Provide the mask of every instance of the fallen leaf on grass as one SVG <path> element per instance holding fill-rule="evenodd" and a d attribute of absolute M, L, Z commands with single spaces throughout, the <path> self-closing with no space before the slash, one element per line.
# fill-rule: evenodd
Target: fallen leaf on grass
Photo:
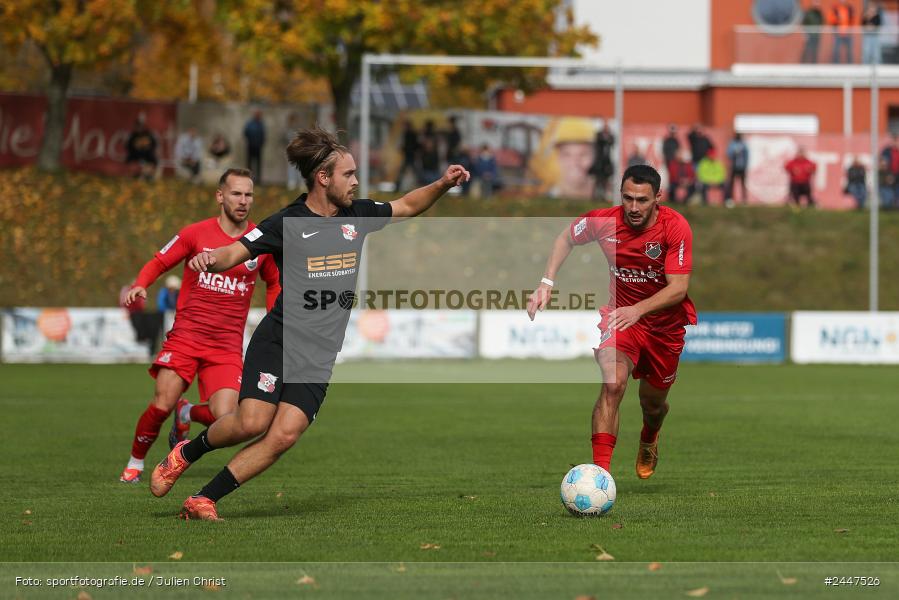
<path fill-rule="evenodd" d="M 717 494 L 714 492 L 709 492 L 709 496 L 712 497 L 717 497 Z"/>
<path fill-rule="evenodd" d="M 308 585 L 317 588 L 318 585 L 315 579 L 307 574 L 305 574 L 295 582 L 299 585 Z"/>
<path fill-rule="evenodd" d="M 139 567 L 133 564 L 133 574 L 138 575 L 148 575 L 153 572 L 153 568 L 150 566 L 143 566 Z"/>
<path fill-rule="evenodd" d="M 32 525 L 33 523 L 33 521 L 29 520 L 23 520 L 22 523 L 23 525 L 28 526 Z"/>
<path fill-rule="evenodd" d="M 598 553 L 594 560 L 601 561 L 613 561 L 614 557 L 603 549 L 602 547 L 592 543 L 591 548 Z"/>
<path fill-rule="evenodd" d="M 658 571 L 662 568 L 662 564 L 658 562 L 653 562 L 648 565 L 648 570 L 652 572 Z"/>
<path fill-rule="evenodd" d="M 440 549 L 441 546 L 437 544 L 429 543 L 423 543 L 419 546 L 421 550 L 436 550 Z"/>
<path fill-rule="evenodd" d="M 202 586 L 205 591 L 215 592 L 220 590 L 220 586 L 218 584 L 214 583 L 208 583 Z"/>
<path fill-rule="evenodd" d="M 709 591 L 709 587 L 702 587 L 686 592 L 686 595 L 692 597 L 702 597 L 706 595 Z"/>
<path fill-rule="evenodd" d="M 797 578 L 793 577 L 783 577 L 779 571 L 776 572 L 780 580 L 783 585 L 793 585 L 797 583 Z"/>
<path fill-rule="evenodd" d="M 26 515 L 31 515 L 32 513 L 33 512 L 29 509 L 26 509 L 23 514 Z"/>
<path fill-rule="evenodd" d="M 283 492 L 277 492 L 276 494 L 276 498 L 280 498 L 283 497 Z"/>
<path fill-rule="evenodd" d="M 611 526 L 611 529 L 622 529 L 623 527 L 623 525 L 619 523 L 616 523 Z"/>
<path fill-rule="evenodd" d="M 496 556 L 496 552 L 492 551 L 484 551 L 482 554 L 482 556 L 490 558 L 490 557 L 494 557 Z"/>
<path fill-rule="evenodd" d="M 478 496 L 476 495 L 461 495 L 459 496 L 461 499 L 474 500 L 478 498 Z"/>
<path fill-rule="evenodd" d="M 183 556 L 183 552 L 181 551 L 176 551 L 167 557 L 173 560 L 179 560 L 184 557 Z"/>
<path fill-rule="evenodd" d="M 402 562 L 400 563 L 391 569 L 395 572 L 400 573 L 406 572 L 407 568 L 405 566 Z"/>
<path fill-rule="evenodd" d="M 833 532 L 840 533 L 846 533 L 850 531 L 848 528 L 838 528 L 833 530 L 835 531 Z"/>
<path fill-rule="evenodd" d="M 595 596 L 584 595 L 580 595 L 575 597 L 575 600 L 596 600 Z"/>
<path fill-rule="evenodd" d="M 92 600 L 92 597 L 88 592 L 81 590 L 76 597 L 76 600 Z"/>

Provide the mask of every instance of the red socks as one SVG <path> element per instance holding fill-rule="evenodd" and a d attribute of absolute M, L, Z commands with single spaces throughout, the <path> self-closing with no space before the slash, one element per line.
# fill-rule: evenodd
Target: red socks
<path fill-rule="evenodd" d="M 200 423 L 208 427 L 210 425 L 216 420 L 211 411 L 207 403 L 202 404 L 197 404 L 192 406 L 190 410 L 190 418 L 192 422 Z"/>
<path fill-rule="evenodd" d="M 143 459 L 158 436 L 161 428 L 163 424 L 168 417 L 169 413 L 150 404 L 138 420 L 131 452 L 132 456 L 137 459 Z"/>
<path fill-rule="evenodd" d="M 660 428 L 651 428 L 644 420 L 642 431 L 641 429 L 640 440 L 643 443 L 652 443 L 656 442 Z"/>
<path fill-rule="evenodd" d="M 593 452 L 593 463 L 610 472 L 610 465 L 615 444 L 617 440 L 616 436 L 609 433 L 594 433 L 591 437 Z"/>

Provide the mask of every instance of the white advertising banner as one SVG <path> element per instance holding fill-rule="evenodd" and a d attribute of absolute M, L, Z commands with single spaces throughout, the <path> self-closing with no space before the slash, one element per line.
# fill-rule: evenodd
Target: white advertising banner
<path fill-rule="evenodd" d="M 475 311 L 461 310 L 354 310 L 351 314 L 342 349 L 337 361 L 365 358 L 475 358 L 477 349 L 476 344 L 477 316 Z"/>
<path fill-rule="evenodd" d="M 791 359 L 796 363 L 845 363 L 868 364 L 899 364 L 899 312 L 802 312 L 792 312 L 791 341 Z"/>
<path fill-rule="evenodd" d="M 13 363 L 71 362 L 100 363 L 148 362 L 150 358 L 148 346 L 137 342 L 135 333 L 126 310 L 119 308 L 13 308 L 2 311 L 2 361 Z"/>
<path fill-rule="evenodd" d="M 568 359 L 593 356 L 593 349 L 599 345 L 600 333 L 597 326 L 601 316 L 595 311 L 546 311 L 538 313 L 534 321 L 530 321 L 524 310 L 518 311 L 485 311 L 481 313 L 479 340 L 480 356 L 487 358 L 525 358 Z"/>

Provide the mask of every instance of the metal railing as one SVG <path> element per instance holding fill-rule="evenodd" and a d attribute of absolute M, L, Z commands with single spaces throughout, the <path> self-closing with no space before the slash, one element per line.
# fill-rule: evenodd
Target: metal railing
<path fill-rule="evenodd" d="M 797 25 L 777 28 L 750 26 L 735 26 L 734 31 L 734 63 L 743 64 L 874 64 L 899 64 L 899 28 L 882 26 L 877 28 L 853 27 L 843 28 L 827 26 L 821 27 L 808 27 Z"/>

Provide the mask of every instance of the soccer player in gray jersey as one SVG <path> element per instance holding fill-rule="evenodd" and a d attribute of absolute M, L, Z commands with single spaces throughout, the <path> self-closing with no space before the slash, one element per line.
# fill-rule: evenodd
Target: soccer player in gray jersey
<path fill-rule="evenodd" d="M 269 467 L 296 442 L 312 422 L 325 397 L 328 381 L 314 378 L 297 383 L 283 381 L 284 333 L 284 296 L 283 290 L 274 307 L 257 328 L 247 349 L 237 412 L 222 417 L 193 440 L 179 443 L 152 473 L 150 488 L 155 497 L 165 496 L 183 472 L 207 452 L 258 438 L 235 455 L 228 465 L 199 491 L 184 502 L 180 515 L 186 519 L 218 520 L 216 502 Z M 334 252 L 330 247 L 311 245 L 334 243 L 330 229 L 342 236 L 347 245 L 341 251 L 340 286 L 345 290 L 355 289 L 355 276 L 365 234 L 383 227 L 386 223 L 416 216 L 426 211 L 451 188 L 469 180 L 470 174 L 461 165 L 450 165 L 440 179 L 388 203 L 353 199 L 358 186 L 355 162 L 348 149 L 331 134 L 319 129 L 299 131 L 287 148 L 288 161 L 304 176 L 309 192 L 261 223 L 237 242 L 194 256 L 188 265 L 194 270 L 218 272 L 262 254 L 272 254 L 281 272 L 283 289 L 283 259 L 285 246 L 283 219 L 299 216 L 322 225 L 302 233 L 302 244 L 309 242 L 307 276 L 319 275 L 318 270 L 329 265 L 312 259 L 323 247 L 325 252 Z M 325 352 L 332 364 L 343 338 L 347 316 L 337 339 L 327 340 Z"/>

